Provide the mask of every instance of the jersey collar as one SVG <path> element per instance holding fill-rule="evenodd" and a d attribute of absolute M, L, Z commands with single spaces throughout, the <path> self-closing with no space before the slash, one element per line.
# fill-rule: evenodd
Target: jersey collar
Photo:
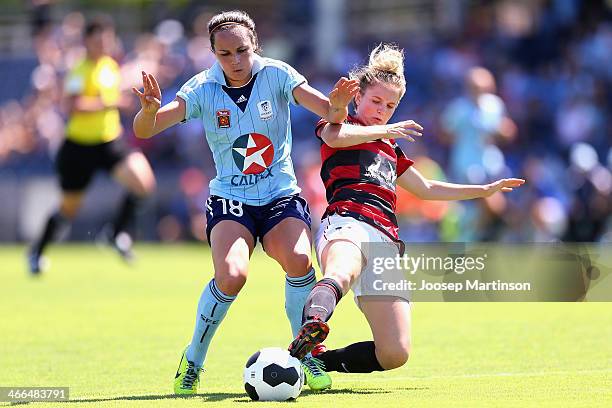
<path fill-rule="evenodd" d="M 214 81 L 224 86 L 228 86 L 226 82 L 225 77 L 221 65 L 216 61 L 210 69 L 210 78 Z M 255 53 L 254 60 L 252 70 L 252 77 L 264 68 L 266 64 L 264 58 Z"/>

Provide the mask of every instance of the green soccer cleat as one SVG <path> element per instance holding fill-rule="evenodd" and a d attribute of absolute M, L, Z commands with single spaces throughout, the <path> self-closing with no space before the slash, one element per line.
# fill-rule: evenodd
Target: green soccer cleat
<path fill-rule="evenodd" d="M 325 364 L 320 360 L 313 357 L 306 357 L 300 361 L 305 375 L 306 382 L 310 389 L 314 391 L 320 391 L 331 388 L 332 384 L 332 380 L 329 374 L 325 370 Z"/>
<path fill-rule="evenodd" d="M 200 381 L 200 373 L 204 370 L 201 368 L 196 368 L 193 362 L 187 360 L 186 354 L 187 348 L 183 352 L 175 377 L 174 384 L 174 393 L 180 395 L 193 395 L 197 393 Z"/>

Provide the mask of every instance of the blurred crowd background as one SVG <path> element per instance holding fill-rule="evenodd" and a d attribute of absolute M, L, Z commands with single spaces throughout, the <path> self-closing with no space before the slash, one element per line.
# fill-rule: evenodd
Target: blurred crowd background
<path fill-rule="evenodd" d="M 166 104 L 186 80 L 215 63 L 205 25 L 217 11 L 241 8 L 255 19 L 264 56 L 281 59 L 293 65 L 317 89 L 327 94 L 337 79 L 364 60 L 378 42 L 394 42 L 405 49 L 407 91 L 392 121 L 414 119 L 425 127 L 424 137 L 415 143 L 401 145 L 420 171 L 432 178 L 463 183 L 483 183 L 509 176 L 526 178 L 526 185 L 509 194 L 471 202 L 421 202 L 407 193 L 399 193 L 398 210 L 402 238 L 409 241 L 493 241 L 510 242 L 573 241 L 612 242 L 612 126 L 609 121 L 612 105 L 612 0 L 475 1 L 471 0 L 373 0 L 147 1 L 70 1 L 32 0 L 28 2 L 5 0 L 0 5 L 0 222 L 0 241 L 27 241 L 41 228 L 43 219 L 57 202 L 59 188 L 53 170 L 53 160 L 63 137 L 66 115 L 62 107 L 63 75 L 83 53 L 82 34 L 86 18 L 101 11 L 114 17 L 119 41 L 114 57 L 121 63 L 123 87 L 131 103 L 123 112 L 124 138 L 147 155 L 158 178 L 158 190 L 139 216 L 137 238 L 164 241 L 205 240 L 203 208 L 214 168 L 201 126 L 193 121 L 173 128 L 150 140 L 136 140 L 130 124 L 140 104 L 128 91 L 139 84 L 141 69 L 154 74 L 159 80 Z M 299 182 L 317 221 L 326 205 L 320 174 L 319 146 L 313 132 L 317 118 L 300 107 L 292 107 L 295 164 Z M 88 240 L 115 210 L 119 189 L 102 174 L 89 191 L 85 205 L 70 234 L 74 240 Z"/>

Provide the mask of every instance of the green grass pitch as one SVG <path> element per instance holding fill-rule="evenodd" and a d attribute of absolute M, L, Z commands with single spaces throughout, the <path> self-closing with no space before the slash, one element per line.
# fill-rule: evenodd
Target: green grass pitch
<path fill-rule="evenodd" d="M 0 386 L 70 386 L 70 402 L 53 404 L 66 407 L 80 406 L 171 407 L 232 406 L 249 401 L 242 386 L 242 369 L 247 358 L 260 347 L 287 346 L 290 340 L 290 328 L 284 314 L 283 274 L 279 267 L 259 250 L 253 255 L 249 280 L 212 342 L 199 396 L 178 399 L 172 395 L 173 376 L 182 350 L 191 337 L 199 293 L 212 274 L 210 253 L 206 245 L 142 245 L 137 248 L 138 261 L 133 267 L 124 266 L 112 252 L 89 246 L 51 246 L 51 269 L 38 280 L 25 274 L 24 247 L 0 247 Z M 604 303 L 418 303 L 413 310 L 413 351 L 408 365 L 393 371 L 368 375 L 333 373 L 333 390 L 318 395 L 305 390 L 299 398 L 285 406 L 416 407 L 531 407 L 612 407 L 612 304 Z M 331 348 L 371 339 L 369 329 L 350 296 L 345 297 L 331 320 L 332 331 L 326 343 Z M 38 402 L 27 404 L 34 407 L 53 405 Z"/>

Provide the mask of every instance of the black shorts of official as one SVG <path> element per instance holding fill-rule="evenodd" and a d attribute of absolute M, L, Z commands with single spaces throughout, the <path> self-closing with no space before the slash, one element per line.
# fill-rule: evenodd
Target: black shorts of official
<path fill-rule="evenodd" d="M 112 141 L 95 145 L 82 145 L 66 139 L 60 149 L 56 159 L 56 169 L 58 173 L 61 187 L 63 191 L 81 191 L 85 189 L 90 182 L 95 173 L 99 170 L 103 170 L 109 172 L 120 162 L 130 154 L 133 150 L 129 148 L 120 137 Z"/>
<path fill-rule="evenodd" d="M 296 218 L 302 220 L 310 229 L 311 225 L 311 217 L 309 207 L 305 199 L 297 194 L 281 197 L 263 206 L 258 206 L 248 205 L 236 200 L 228 199 L 215 195 L 211 195 L 206 202 L 206 216 L 207 220 L 206 233 L 209 244 L 212 228 L 220 222 L 224 220 L 232 220 L 237 222 L 246 227 L 250 232 L 254 238 L 256 244 L 258 239 L 263 244 L 263 237 L 273 228 L 279 223 L 286 218 Z"/>

